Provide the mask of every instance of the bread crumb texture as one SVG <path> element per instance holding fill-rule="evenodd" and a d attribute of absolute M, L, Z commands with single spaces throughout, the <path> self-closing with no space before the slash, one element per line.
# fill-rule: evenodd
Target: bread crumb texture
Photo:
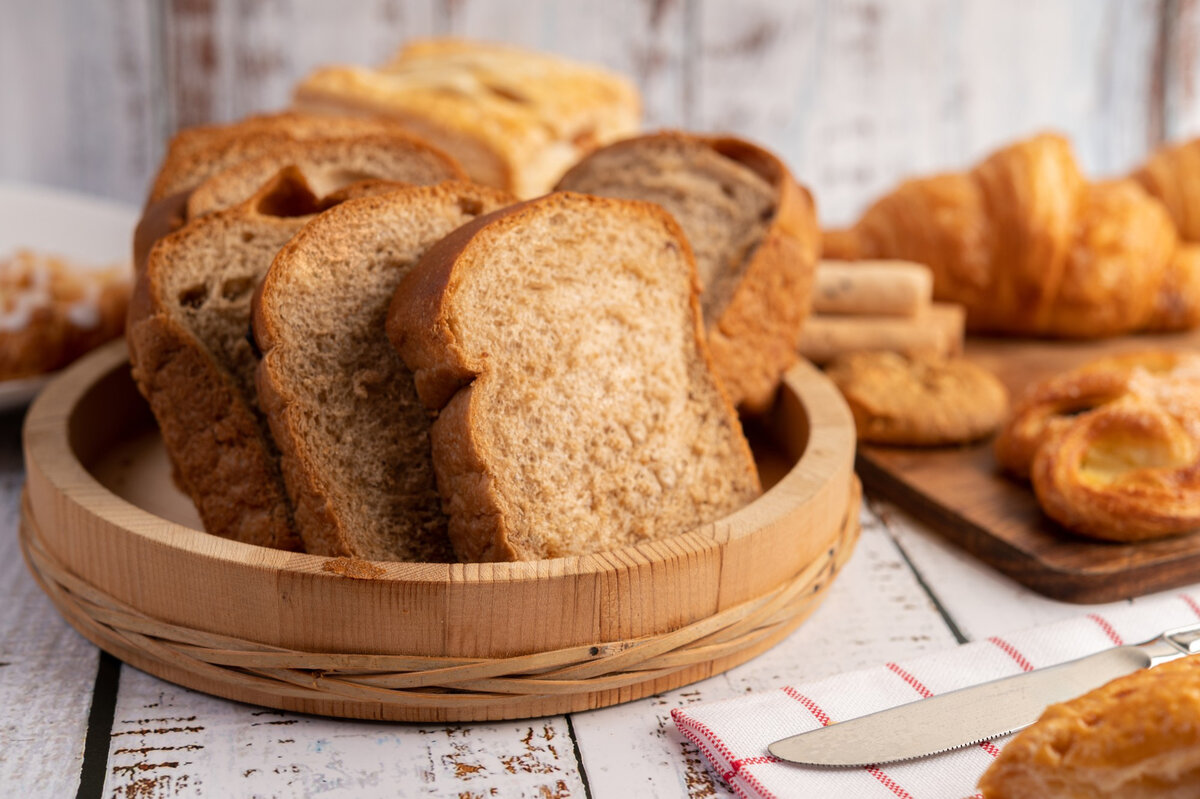
<path fill-rule="evenodd" d="M 450 267 L 437 310 L 450 333 L 448 341 L 421 340 L 425 331 L 409 330 L 410 346 L 437 349 L 443 359 L 456 360 L 477 378 L 450 400 L 433 426 L 433 456 L 456 550 L 463 559 L 534 559 L 604 551 L 685 532 L 736 510 L 760 492 L 755 467 L 735 414 L 713 377 L 701 333 L 692 256 L 677 224 L 657 206 L 562 193 L 527 203 L 481 227 L 440 266 Z"/>

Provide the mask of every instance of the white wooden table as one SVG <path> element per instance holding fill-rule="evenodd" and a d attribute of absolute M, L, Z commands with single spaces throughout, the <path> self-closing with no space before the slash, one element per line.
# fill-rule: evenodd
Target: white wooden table
<path fill-rule="evenodd" d="M 863 532 L 854 555 L 815 614 L 777 648 L 732 671 L 680 690 L 603 710 L 522 721 L 441 726 L 343 721 L 280 712 L 227 701 L 180 688 L 117 662 L 74 632 L 57 614 L 26 571 L 17 544 L 18 501 L 23 479 L 19 413 L 0 414 L 0 731 L 0 791 L 6 796 L 153 798 L 170 796 L 487 797 L 712 797 L 733 795 L 690 744 L 677 733 L 668 714 L 674 706 L 719 699 L 877 664 L 1096 610 L 1048 600 L 1005 578 L 931 533 L 892 505 L 868 498 L 862 510 Z"/>

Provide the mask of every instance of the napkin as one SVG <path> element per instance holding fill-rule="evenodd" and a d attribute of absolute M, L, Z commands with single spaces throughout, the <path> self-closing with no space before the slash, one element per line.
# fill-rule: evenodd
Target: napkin
<path fill-rule="evenodd" d="M 1009 635 L 966 644 L 946 652 L 838 675 L 817 681 L 725 701 L 692 705 L 671 711 L 677 729 L 694 744 L 733 791 L 743 797 L 881 797 L 885 799 L 961 799 L 978 796 L 975 784 L 1006 742 L 1004 738 L 919 760 L 859 768 L 827 768 L 800 766 L 770 756 L 766 747 L 775 740 L 836 722 L 982 682 L 1071 660 L 1118 645 L 1137 643 L 1156 637 L 1162 630 L 1200 622 L 1200 594 L 1199 590 L 1170 597 L 1159 597 L 1103 614 L 1095 613 Z"/>

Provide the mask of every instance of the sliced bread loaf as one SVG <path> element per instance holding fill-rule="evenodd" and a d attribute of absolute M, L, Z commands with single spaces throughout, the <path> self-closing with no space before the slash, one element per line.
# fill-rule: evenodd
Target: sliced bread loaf
<path fill-rule="evenodd" d="M 704 137 L 675 132 L 666 132 L 629 139 L 597 150 L 574 167 L 559 181 L 558 189 L 612 197 L 646 200 L 663 206 L 678 220 L 693 248 L 702 289 L 701 306 L 716 370 L 735 404 L 752 413 L 768 408 L 783 371 L 796 359 L 800 332 L 809 310 L 811 288 L 820 239 L 813 202 L 776 157 L 749 142 L 727 137 Z"/>
<path fill-rule="evenodd" d="M 343 138 L 315 139 L 283 143 L 266 152 L 233 165 L 207 178 L 192 191 L 187 204 L 187 215 L 190 220 L 242 201 L 282 168 L 290 165 L 299 168 L 317 196 L 324 196 L 357 181 L 373 178 L 383 178 L 416 185 L 430 185 L 446 180 L 465 179 L 465 174 L 450 157 L 419 139 L 403 133 L 386 133 Z"/>
<path fill-rule="evenodd" d="M 247 337 L 252 296 L 279 248 L 315 213 L 324 207 L 296 169 L 287 169 L 245 203 L 195 221 L 156 243 L 135 286 L 127 334 L 134 377 L 157 419 L 179 485 L 193 498 L 207 531 L 244 542 L 287 549 L 301 548 L 279 470 L 277 453 L 258 403 L 253 377 L 257 362 Z"/>
<path fill-rule="evenodd" d="M 751 500 L 760 490 L 755 465 L 736 415 L 713 374 L 702 331 L 692 253 L 677 223 L 658 206 L 560 192 L 501 211 L 460 228 L 431 249 L 398 287 L 388 317 L 388 335 L 414 373 L 421 400 L 440 412 L 431 433 L 433 460 L 456 554 L 463 560 L 526 560 L 601 551 L 681 533 L 724 516 Z"/>
<path fill-rule="evenodd" d="M 271 114 L 255 115 L 227 124 L 195 126 L 181 130 L 172 138 L 148 196 L 148 204 L 152 204 L 169 196 L 193 188 L 207 178 L 233 165 L 266 153 L 288 142 L 316 139 L 347 138 L 402 130 L 395 123 L 378 118 L 338 116 L 287 111 Z"/>
<path fill-rule="evenodd" d="M 283 476 L 294 503 L 297 527 L 309 552 L 369 559 L 444 562 L 452 559 L 430 459 L 428 432 L 431 420 L 415 394 L 411 373 L 388 343 L 384 328 L 389 304 L 399 282 L 434 242 L 477 215 L 508 205 L 513 199 L 499 191 L 457 182 L 430 187 L 413 187 L 384 195 L 346 202 L 314 219 L 281 250 L 264 281 L 254 306 L 254 331 L 263 356 L 257 375 L 259 392 L 282 457 Z"/>
<path fill-rule="evenodd" d="M 321 196 L 363 178 L 376 178 L 420 185 L 461 178 L 463 174 L 456 162 L 436 148 L 389 123 L 301 114 L 284 114 L 267 117 L 255 117 L 233 125 L 188 130 L 177 135 L 168 152 L 133 238 L 135 271 L 141 271 L 150 248 L 161 237 L 183 226 L 189 220 L 247 199 L 284 166 L 297 166 L 305 175 L 314 191 Z"/>

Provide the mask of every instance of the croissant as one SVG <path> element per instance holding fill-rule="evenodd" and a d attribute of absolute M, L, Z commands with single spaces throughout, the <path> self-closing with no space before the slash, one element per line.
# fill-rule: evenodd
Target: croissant
<path fill-rule="evenodd" d="M 1200 528 L 1200 354 L 1149 351 L 1105 358 L 1036 385 L 1026 394 L 997 438 L 995 448 L 998 463 L 1014 475 L 1030 478 L 1039 503 L 1047 515 L 1079 534 L 1113 541 L 1133 541 L 1179 534 Z"/>
<path fill-rule="evenodd" d="M 1089 183 L 1082 174 L 1066 140 L 1059 135 L 1045 134 L 1002 148 L 969 171 L 909 180 L 873 204 L 852 228 L 825 234 L 825 258 L 900 258 L 928 264 L 933 272 L 935 299 L 964 304 L 970 331 L 1024 335 L 1091 338 L 1142 330 L 1186 329 L 1200 324 L 1200 248 L 1182 244 L 1168 210 L 1133 179 Z"/>

